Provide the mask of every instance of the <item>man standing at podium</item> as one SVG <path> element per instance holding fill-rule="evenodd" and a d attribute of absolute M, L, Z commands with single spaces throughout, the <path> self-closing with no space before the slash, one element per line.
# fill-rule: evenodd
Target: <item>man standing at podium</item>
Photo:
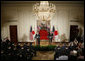
<path fill-rule="evenodd" d="M 37 35 L 36 33 L 35 38 L 37 39 L 39 47 L 40 45 L 40 35 L 37 31 Z"/>
<path fill-rule="evenodd" d="M 53 34 L 49 32 L 48 39 L 49 37 L 49 44 L 51 45 L 52 40 L 53 38 Z"/>

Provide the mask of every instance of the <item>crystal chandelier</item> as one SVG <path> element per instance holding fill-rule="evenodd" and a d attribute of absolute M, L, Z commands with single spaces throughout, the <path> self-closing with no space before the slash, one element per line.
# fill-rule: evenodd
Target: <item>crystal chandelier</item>
<path fill-rule="evenodd" d="M 55 14 L 56 9 L 55 5 L 51 3 L 50 3 L 47 1 L 40 1 L 40 3 L 36 3 L 33 7 L 33 10 L 38 19 L 38 20 L 42 20 L 45 21 L 46 20 L 47 21 L 52 19 L 54 12 Z"/>

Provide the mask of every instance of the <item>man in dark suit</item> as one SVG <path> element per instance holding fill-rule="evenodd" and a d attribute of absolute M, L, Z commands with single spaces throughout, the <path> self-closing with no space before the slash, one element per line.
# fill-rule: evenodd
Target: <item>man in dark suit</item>
<path fill-rule="evenodd" d="M 49 32 L 48 39 L 49 37 L 49 44 L 51 45 L 52 40 L 53 38 L 53 34 Z"/>
<path fill-rule="evenodd" d="M 35 38 L 37 39 L 38 43 L 39 46 L 40 44 L 40 35 L 37 31 L 37 35 L 36 33 Z"/>
<path fill-rule="evenodd" d="M 7 36 L 6 38 L 6 42 L 9 43 L 10 42 Z"/>

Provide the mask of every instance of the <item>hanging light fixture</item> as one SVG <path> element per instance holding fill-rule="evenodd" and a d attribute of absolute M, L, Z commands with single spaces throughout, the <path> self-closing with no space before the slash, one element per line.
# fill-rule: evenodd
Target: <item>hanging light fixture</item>
<path fill-rule="evenodd" d="M 47 1 L 40 1 L 40 3 L 36 3 L 33 7 L 33 10 L 39 21 L 40 20 L 46 21 L 47 19 L 47 21 L 52 19 L 54 12 L 55 14 L 56 9 L 55 5 L 51 3 L 50 3 Z"/>

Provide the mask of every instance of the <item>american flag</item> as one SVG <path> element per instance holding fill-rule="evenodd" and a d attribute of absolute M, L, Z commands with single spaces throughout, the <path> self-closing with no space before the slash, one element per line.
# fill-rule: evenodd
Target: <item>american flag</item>
<path fill-rule="evenodd" d="M 32 28 L 32 25 L 30 28 L 30 40 L 33 40 Z"/>

